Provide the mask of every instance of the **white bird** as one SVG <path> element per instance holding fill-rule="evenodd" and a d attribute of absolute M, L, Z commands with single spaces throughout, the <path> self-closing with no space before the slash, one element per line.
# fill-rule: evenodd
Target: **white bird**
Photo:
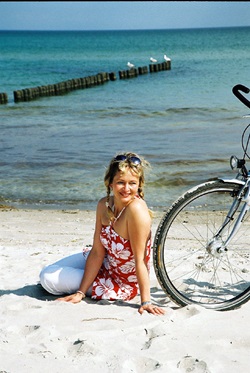
<path fill-rule="evenodd" d="M 128 61 L 127 66 L 132 69 L 133 67 L 134 69 L 135 65 L 129 62 Z"/>
<path fill-rule="evenodd" d="M 164 58 L 164 60 L 167 61 L 171 61 L 171 60 L 165 53 Z"/>
<path fill-rule="evenodd" d="M 151 56 L 150 60 L 152 63 L 156 63 L 158 61 L 152 57 Z"/>

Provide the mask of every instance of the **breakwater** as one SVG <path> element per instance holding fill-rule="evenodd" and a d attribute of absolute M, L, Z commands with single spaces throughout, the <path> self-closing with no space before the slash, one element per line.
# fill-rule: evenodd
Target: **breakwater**
<path fill-rule="evenodd" d="M 42 86 L 14 91 L 14 102 L 29 101 L 41 97 L 63 95 L 75 90 L 80 89 L 84 89 L 92 87 L 103 84 L 109 81 L 114 79 L 113 75 L 111 76 L 107 73 L 98 73 L 98 74 L 82 78 L 78 78 L 44 86 Z"/>
<path fill-rule="evenodd" d="M 109 72 L 101 72 L 95 75 L 79 78 L 69 80 L 61 82 L 54 84 L 28 88 L 17 90 L 13 92 L 14 100 L 15 103 L 34 100 L 43 97 L 62 95 L 66 94 L 75 90 L 81 89 L 85 89 L 93 87 L 99 85 L 103 85 L 109 81 L 113 81 L 117 80 L 115 72 L 107 73 Z M 148 66 L 146 66 L 135 68 L 135 67 L 125 70 L 119 71 L 119 79 L 128 79 L 137 77 L 140 75 L 148 74 L 148 72 L 153 73 L 172 69 L 171 68 L 171 61 L 167 61 L 160 63 L 153 63 Z M 6 93 L 0 93 L 0 104 L 4 104 L 8 103 L 8 97 Z"/>

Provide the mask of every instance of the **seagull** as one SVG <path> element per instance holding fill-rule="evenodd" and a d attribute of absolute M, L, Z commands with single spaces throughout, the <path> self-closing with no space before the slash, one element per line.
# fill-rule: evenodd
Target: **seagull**
<path fill-rule="evenodd" d="M 164 60 L 167 61 L 171 61 L 171 60 L 165 53 L 164 58 Z"/>
<path fill-rule="evenodd" d="M 132 69 L 133 67 L 134 69 L 135 65 L 129 62 L 128 61 L 127 66 Z"/>
<path fill-rule="evenodd" d="M 152 57 L 151 56 L 150 60 L 152 63 L 156 63 L 158 61 Z"/>

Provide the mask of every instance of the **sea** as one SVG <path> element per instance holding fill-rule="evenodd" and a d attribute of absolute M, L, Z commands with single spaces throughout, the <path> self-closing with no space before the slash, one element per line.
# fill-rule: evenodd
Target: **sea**
<path fill-rule="evenodd" d="M 235 177 L 235 172 L 231 170 L 229 163 L 232 154 L 242 157 L 242 133 L 250 119 L 245 117 L 250 111 L 232 93 L 233 85 L 240 84 L 250 87 L 250 27 L 228 28 L 116 31 L 0 31 L 0 91 L 8 94 L 8 103 L 0 105 L 0 205 L 7 205 L 19 208 L 44 209 L 67 209 L 94 210 L 97 202 L 106 193 L 103 181 L 105 170 L 111 158 L 119 152 L 134 151 L 149 161 L 151 166 L 146 173 L 145 198 L 150 208 L 156 211 L 164 211 L 186 190 L 208 179 L 219 177 Z M 13 91 L 57 83 L 67 80 L 95 75 L 100 72 L 115 73 L 117 79 L 91 88 L 75 90 L 64 95 L 38 98 L 32 101 L 14 103 Z M 142 75 L 128 79 L 119 79 L 119 71 L 128 70 L 127 62 L 131 62 L 137 67 L 149 66 L 151 56 L 161 63 L 165 54 L 171 58 L 171 69 Z"/>

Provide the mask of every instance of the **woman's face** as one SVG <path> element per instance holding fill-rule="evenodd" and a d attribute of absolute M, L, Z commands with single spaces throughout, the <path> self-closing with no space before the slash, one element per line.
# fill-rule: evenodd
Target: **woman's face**
<path fill-rule="evenodd" d="M 132 172 L 131 168 L 126 168 L 124 172 L 118 171 L 114 177 L 112 184 L 109 185 L 113 189 L 113 193 L 116 200 L 121 202 L 122 204 L 126 204 L 137 194 L 139 186 L 139 176 Z"/>

